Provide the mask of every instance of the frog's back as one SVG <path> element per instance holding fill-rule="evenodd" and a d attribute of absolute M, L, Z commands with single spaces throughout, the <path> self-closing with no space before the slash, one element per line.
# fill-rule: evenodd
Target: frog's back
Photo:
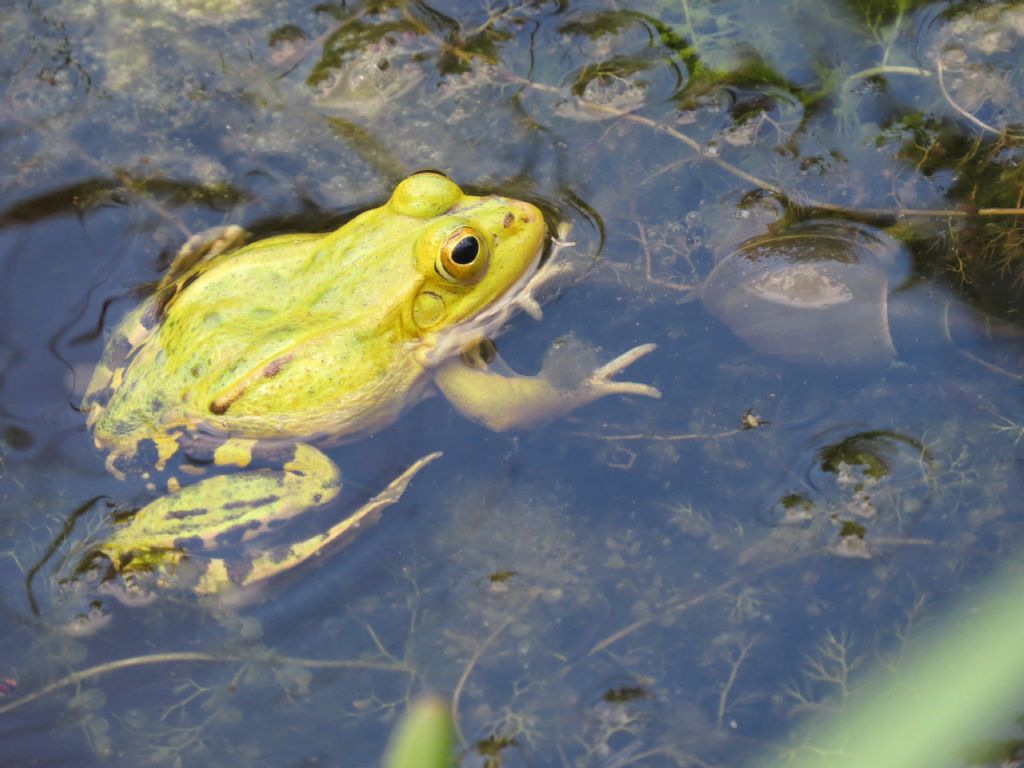
<path fill-rule="evenodd" d="M 127 318 L 108 344 L 108 354 L 117 349 L 127 363 L 117 375 L 117 360 L 105 361 L 115 375 L 114 387 L 91 386 L 84 405 L 96 408 L 93 427 L 98 443 L 107 444 L 180 426 L 201 427 L 255 437 L 342 434 L 364 430 L 394 418 L 409 399 L 421 395 L 419 367 L 412 361 L 402 325 L 402 305 L 418 283 L 408 259 L 385 259 L 368 269 L 366 260 L 390 245 L 373 228 L 360 227 L 358 218 L 345 227 L 348 237 L 280 237 L 255 243 L 181 278 L 175 284 L 176 293 L 159 312 L 153 328 L 142 342 L 133 346 L 128 337 L 142 319 L 153 315 L 161 297 L 152 298 Z"/>
<path fill-rule="evenodd" d="M 520 289 L 538 262 L 546 230 L 540 211 L 528 204 L 498 196 L 469 196 L 446 177 L 427 171 L 400 182 L 386 205 L 364 212 L 331 234 L 275 237 L 209 259 L 170 274 L 152 299 L 128 316 L 108 346 L 84 401 L 98 444 L 127 452 L 144 437 L 163 441 L 167 452 L 176 431 L 196 429 L 252 438 L 340 438 L 384 426 L 422 395 L 431 368 L 501 324 L 508 293 Z"/>

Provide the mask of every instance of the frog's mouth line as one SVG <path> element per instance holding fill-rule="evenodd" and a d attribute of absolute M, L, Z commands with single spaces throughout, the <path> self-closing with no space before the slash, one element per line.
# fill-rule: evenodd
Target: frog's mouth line
<path fill-rule="evenodd" d="M 489 307 L 478 314 L 446 329 L 438 337 L 436 344 L 424 357 L 425 366 L 433 366 L 438 365 L 460 352 L 470 338 L 489 337 L 496 334 L 508 319 L 524 308 L 516 298 L 528 291 L 528 284 L 539 272 L 541 259 L 547 245 L 547 237 L 539 246 L 530 261 L 530 265 L 517 280 L 495 299 Z M 532 295 L 525 298 L 532 300 Z"/>
<path fill-rule="evenodd" d="M 513 297 L 521 293 L 528 283 L 541 268 L 541 261 L 546 248 L 547 248 L 549 238 L 545 237 L 544 241 L 540 244 L 531 260 L 530 265 L 516 281 L 510 286 L 495 300 L 494 304 L 502 304 Z M 481 315 L 481 317 L 486 315 L 489 310 L 485 310 Z"/>

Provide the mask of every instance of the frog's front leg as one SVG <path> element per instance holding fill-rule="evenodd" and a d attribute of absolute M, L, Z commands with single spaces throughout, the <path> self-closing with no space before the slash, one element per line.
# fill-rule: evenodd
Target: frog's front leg
<path fill-rule="evenodd" d="M 510 370 L 500 361 L 492 361 L 486 368 L 473 366 L 458 357 L 438 367 L 435 376 L 435 383 L 454 407 L 466 416 L 496 431 L 532 426 L 562 415 L 605 396 L 615 394 L 627 394 L 661 398 L 660 390 L 646 384 L 616 380 L 612 377 L 655 349 L 655 344 L 639 345 L 601 366 L 586 368 L 587 373 L 566 373 L 565 358 L 578 358 L 573 362 L 579 369 L 579 358 L 588 357 L 591 350 L 583 348 L 580 342 L 570 341 L 569 345 L 577 348 L 561 352 L 555 348 L 549 353 L 539 374 L 535 376 L 522 376 Z"/>
<path fill-rule="evenodd" d="M 211 228 L 193 235 L 181 246 L 160 282 L 157 291 L 162 290 L 173 284 L 200 264 L 213 261 L 217 256 L 241 246 L 247 237 L 245 230 L 235 224 Z"/>

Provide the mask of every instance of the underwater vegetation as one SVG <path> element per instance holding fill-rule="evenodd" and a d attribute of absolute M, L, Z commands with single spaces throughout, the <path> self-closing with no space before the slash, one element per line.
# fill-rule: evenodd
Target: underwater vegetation
<path fill-rule="evenodd" d="M 994 688 L 1017 679 L 1014 620 L 992 612 L 982 583 L 1013 566 L 1022 540 L 1024 328 L 1024 7 L 1001 2 L 659 0 L 494 2 L 121 0 L 117 3 L 16 0 L 0 5 L 0 422 L 0 731 L 12 765 L 378 764 L 405 711 L 429 691 L 425 731 L 438 737 L 439 764 L 502 766 L 711 766 L 842 758 L 851 733 L 876 735 L 860 745 L 911 765 L 910 747 L 931 740 L 928 765 L 1002 765 L 1020 759 L 1019 703 Z M 663 399 L 615 398 L 530 430 L 493 434 L 459 418 L 440 398 L 427 399 L 386 430 L 327 450 L 345 478 L 345 498 L 288 525 L 285 536 L 310 537 L 374 497 L 419 457 L 445 452 L 378 521 L 338 556 L 317 559 L 242 607 L 173 584 L 145 605 L 125 605 L 93 582 L 60 577 L 75 554 L 149 504 L 162 477 L 117 482 L 86 430 L 81 398 L 113 327 L 167 275 L 183 242 L 214 227 L 242 226 L 253 238 L 331 230 L 383 201 L 400 180 L 422 168 L 444 171 L 469 192 L 525 199 L 572 232 L 559 256 L 571 267 L 541 303 L 543 318 L 511 317 L 496 344 L 513 368 L 572 380 L 621 351 L 653 340 L 659 349 L 636 362 L 636 379 L 658 387 Z M 939 737 L 906 724 L 913 713 L 943 730 Z"/>

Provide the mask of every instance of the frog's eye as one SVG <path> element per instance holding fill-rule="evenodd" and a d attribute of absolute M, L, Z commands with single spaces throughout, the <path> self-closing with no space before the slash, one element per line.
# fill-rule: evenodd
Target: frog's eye
<path fill-rule="evenodd" d="M 459 227 L 447 236 L 442 245 L 436 265 L 437 272 L 448 281 L 461 283 L 473 283 L 481 280 L 487 269 L 489 258 L 485 241 L 472 227 Z"/>

